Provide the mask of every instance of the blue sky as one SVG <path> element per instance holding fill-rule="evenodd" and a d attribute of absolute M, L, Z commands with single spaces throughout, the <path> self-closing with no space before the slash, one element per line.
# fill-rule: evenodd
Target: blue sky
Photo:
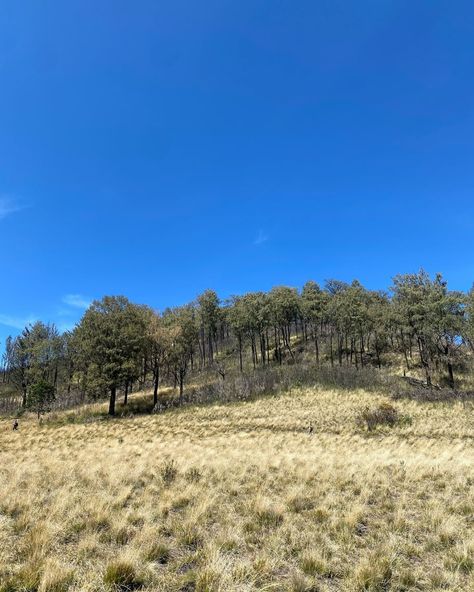
<path fill-rule="evenodd" d="M 56 322 L 62 329 L 72 326 L 92 298 L 121 293 L 159 308 L 188 301 L 208 287 L 215 288 L 222 296 L 284 284 L 298 286 L 310 278 L 323 282 L 325 278 L 359 279 L 370 288 L 387 287 L 393 274 L 417 270 L 442 271 L 453 288 L 468 289 L 474 280 L 474 6 L 472 2 L 367 0 L 181 1 L 2 0 L 0 10 L 0 341 L 34 318 Z"/>

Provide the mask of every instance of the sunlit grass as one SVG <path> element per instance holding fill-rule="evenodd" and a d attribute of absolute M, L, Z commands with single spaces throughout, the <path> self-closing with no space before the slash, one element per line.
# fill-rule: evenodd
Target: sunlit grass
<path fill-rule="evenodd" d="M 363 392 L 295 391 L 286 395 L 231 405 L 217 405 L 169 411 L 159 415 L 145 415 L 105 420 L 101 404 L 74 412 L 75 420 L 69 424 L 64 413 L 40 425 L 31 417 L 20 421 L 20 432 L 12 432 L 10 422 L 0 421 L 0 590 L 91 590 L 249 591 L 254 590 L 301 591 L 474 590 L 474 409 L 470 403 L 419 403 L 403 399 L 394 403 L 401 415 L 411 420 L 367 432 L 357 421 L 362 409 L 382 404 L 387 398 Z M 312 438 L 305 431 L 311 420 L 315 429 Z"/>

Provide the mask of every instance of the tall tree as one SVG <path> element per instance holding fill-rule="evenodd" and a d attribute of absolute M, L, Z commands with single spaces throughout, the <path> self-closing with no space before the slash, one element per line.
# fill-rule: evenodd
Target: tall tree
<path fill-rule="evenodd" d="M 221 317 L 220 302 L 217 293 L 212 290 L 207 290 L 197 298 L 198 308 L 201 330 L 201 337 L 202 359 L 204 364 L 212 364 L 215 354 L 218 348 L 218 334 Z"/>
<path fill-rule="evenodd" d="M 464 298 L 460 293 L 448 291 L 447 284 L 439 273 L 432 279 L 424 270 L 414 274 L 399 275 L 394 278 L 392 287 L 396 318 L 404 331 L 413 335 L 415 339 L 421 363 L 425 373 L 427 385 L 431 386 L 434 368 L 442 362 L 446 365 L 449 384 L 454 388 L 454 378 L 453 361 L 460 344 L 464 323 Z"/>
<path fill-rule="evenodd" d="M 184 381 L 192 359 L 199 334 L 194 307 L 191 304 L 166 311 L 163 318 L 165 327 L 167 328 L 167 339 L 169 339 L 169 364 L 179 388 L 179 399 L 182 404 L 184 391 Z"/>
<path fill-rule="evenodd" d="M 76 330 L 77 343 L 80 350 L 80 355 L 88 361 L 87 372 L 100 390 L 108 390 L 110 394 L 109 405 L 109 414 L 114 416 L 115 410 L 117 389 L 131 379 L 137 379 L 140 374 L 141 366 L 145 344 L 146 327 L 141 307 L 133 304 L 124 296 L 107 296 L 99 301 L 94 301 L 83 317 Z"/>
<path fill-rule="evenodd" d="M 328 295 L 323 291 L 317 283 L 313 281 L 308 281 L 303 287 L 301 297 L 301 312 L 305 326 L 305 331 L 309 328 L 314 342 L 316 359 L 319 364 L 320 356 L 320 338 L 322 333 L 323 323 L 325 318 L 328 299 Z"/>
<path fill-rule="evenodd" d="M 171 349 L 175 332 L 171 324 L 166 324 L 164 319 L 155 311 L 149 309 L 148 313 L 147 332 L 146 336 L 147 340 L 148 357 L 150 361 L 153 378 L 153 408 L 157 408 L 160 382 L 163 370 L 170 360 Z"/>

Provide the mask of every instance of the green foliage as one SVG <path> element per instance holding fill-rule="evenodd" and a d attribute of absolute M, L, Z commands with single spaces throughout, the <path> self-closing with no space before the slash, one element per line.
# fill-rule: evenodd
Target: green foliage
<path fill-rule="evenodd" d="M 3 359 L 3 379 L 8 388 L 13 390 L 12 403 L 3 398 L 2 404 L 18 407 L 19 397 L 26 408 L 32 386 L 42 380 L 53 385 L 62 404 L 110 395 L 109 414 L 115 414 L 116 398 L 123 391 L 125 404 L 133 387 L 153 387 L 154 410 L 161 411 L 168 404 L 167 396 L 158 399 L 160 384 L 164 381 L 179 392 L 179 404 L 185 403 L 193 394 L 193 390 L 184 391 L 191 372 L 197 383 L 207 384 L 210 391 L 217 372 L 221 399 L 235 380 L 234 366 L 243 375 L 265 368 L 284 367 L 301 364 L 301 374 L 306 374 L 315 359 L 319 380 L 329 372 L 335 386 L 362 382 L 353 378 L 353 372 L 395 364 L 399 373 L 402 362 L 411 379 L 419 379 L 420 369 L 424 374 L 425 386 L 431 388 L 446 382 L 452 390 L 466 380 L 474 350 L 474 290 L 467 295 L 449 290 L 440 274 L 432 278 L 422 270 L 416 274 L 396 275 L 389 293 L 367 290 L 356 279 L 351 283 L 330 279 L 323 288 L 311 280 L 300 290 L 286 286 L 276 286 L 268 292 L 252 292 L 221 302 L 214 290 L 205 291 L 192 303 L 158 313 L 147 306 L 138 306 L 122 296 L 107 296 L 91 305 L 74 331 L 60 335 L 54 326 L 38 322 L 29 326 L 16 339 L 8 338 Z"/>
<path fill-rule="evenodd" d="M 100 301 L 94 301 L 83 317 L 75 335 L 79 358 L 86 369 L 86 376 L 88 388 L 100 392 L 110 391 L 110 405 L 109 412 L 112 416 L 115 412 L 115 398 L 117 388 L 122 385 L 138 378 L 140 374 L 142 355 L 145 345 L 146 325 L 144 308 L 129 302 L 127 298 L 120 296 L 114 297 L 106 296 Z"/>
<path fill-rule="evenodd" d="M 410 341 L 414 340 L 425 372 L 427 384 L 431 385 L 434 365 L 445 364 L 448 370 L 451 386 L 454 387 L 453 364 L 458 353 L 465 322 L 465 298 L 461 293 L 448 291 L 447 284 L 439 273 L 433 281 L 425 271 L 421 270 L 418 274 L 397 275 L 394 279 L 394 283 L 392 288 L 394 317 L 402 335 L 406 335 Z"/>
<path fill-rule="evenodd" d="M 55 399 L 55 386 L 44 380 L 40 380 L 32 385 L 29 391 L 27 399 L 27 407 L 37 413 L 38 417 L 51 410 L 51 406 Z"/>

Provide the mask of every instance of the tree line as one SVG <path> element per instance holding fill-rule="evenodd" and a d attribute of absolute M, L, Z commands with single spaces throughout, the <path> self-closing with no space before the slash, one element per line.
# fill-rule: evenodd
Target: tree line
<path fill-rule="evenodd" d="M 175 387 L 181 402 L 189 373 L 214 372 L 223 382 L 229 372 L 248 372 L 265 366 L 301 363 L 309 359 L 317 366 L 322 364 L 381 367 L 401 358 L 406 370 L 421 369 L 428 387 L 436 380 L 442 380 L 455 389 L 457 373 L 465 372 L 474 348 L 474 292 L 451 291 L 440 274 L 433 277 L 422 270 L 418 273 L 397 275 L 388 291 L 367 290 L 356 280 L 349 284 L 338 280 L 328 280 L 323 287 L 310 280 L 300 289 L 281 286 L 266 292 L 252 292 L 221 301 L 215 291 L 207 290 L 191 303 L 159 312 L 148 306 L 135 304 L 123 296 L 108 296 L 93 302 L 73 331 L 60 334 L 54 325 L 37 322 L 25 328 L 19 336 L 7 339 L 2 362 L 3 381 L 18 393 L 23 408 L 34 407 L 39 413 L 56 397 L 80 394 L 82 399 L 109 396 L 109 414 L 115 415 L 118 391 L 122 393 L 125 405 L 132 389 L 152 385 L 154 409 L 159 403 L 160 385 L 164 382 Z"/>

